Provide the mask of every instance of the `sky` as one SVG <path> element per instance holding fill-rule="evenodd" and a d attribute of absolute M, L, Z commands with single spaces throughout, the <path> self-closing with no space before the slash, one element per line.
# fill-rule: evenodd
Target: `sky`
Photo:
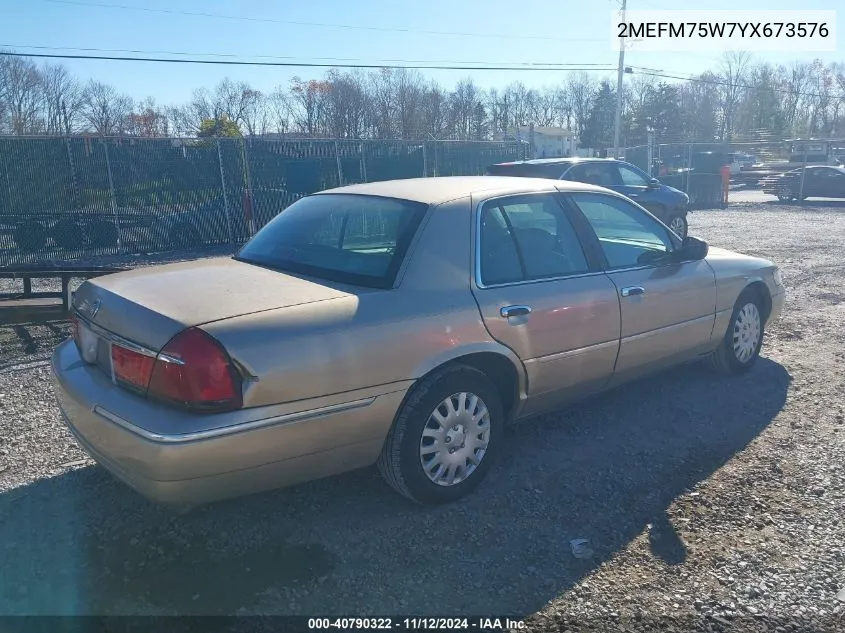
<path fill-rule="evenodd" d="M 453 65 L 538 63 L 616 67 L 619 55 L 611 47 L 611 22 L 619 0 L 233 0 L 0 0 L 0 48 L 12 48 L 19 52 L 96 55 L 178 57 L 222 59 L 330 63 L 339 59 L 363 63 L 445 62 Z M 102 80 L 138 100 L 152 95 L 161 105 L 186 102 L 195 88 L 214 85 L 226 76 L 247 82 L 266 93 L 281 85 L 287 87 L 293 77 L 320 78 L 327 69 L 204 65 L 80 60 L 52 60 L 64 64 L 77 78 Z M 845 9 L 840 0 L 631 0 L 628 9 L 735 9 L 754 10 Z M 484 70 L 422 70 L 423 74 L 447 87 L 470 75 L 480 87 L 503 87 L 516 79 L 531 87 L 559 84 L 567 74 L 558 70 L 522 70 L 516 72 Z M 719 66 L 719 52 L 674 53 L 637 51 L 637 43 L 630 43 L 625 64 L 677 74 L 694 74 Z M 753 59 L 778 64 L 801 60 L 845 61 L 845 26 L 837 29 L 837 53 L 756 53 Z M 615 70 L 590 71 L 597 78 L 615 80 Z M 110 52 L 71 50 L 85 48 Z"/>

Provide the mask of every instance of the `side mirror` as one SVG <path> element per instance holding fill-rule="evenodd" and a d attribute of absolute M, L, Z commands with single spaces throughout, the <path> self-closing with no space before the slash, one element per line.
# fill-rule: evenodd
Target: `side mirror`
<path fill-rule="evenodd" d="M 699 261 L 704 259 L 707 255 L 709 251 L 709 247 L 706 241 L 691 236 L 687 236 L 683 240 L 681 248 L 677 251 L 675 251 L 676 257 L 678 261 Z"/>
<path fill-rule="evenodd" d="M 661 183 L 660 182 L 657 178 L 652 178 L 649 180 L 648 187 L 650 189 L 655 189 L 659 188 Z"/>

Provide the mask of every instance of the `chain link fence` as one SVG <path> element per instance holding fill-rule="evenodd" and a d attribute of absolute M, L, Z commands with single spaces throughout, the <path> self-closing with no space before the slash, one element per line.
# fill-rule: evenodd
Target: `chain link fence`
<path fill-rule="evenodd" d="M 217 244 L 239 245 L 282 210 L 301 197 L 328 188 L 355 183 L 428 176 L 481 175 L 491 163 L 526 159 L 528 144 L 502 142 L 302 140 L 242 138 L 170 139 L 70 137 L 1 137 L 0 142 L 0 266 L 69 261 L 115 255 L 196 249 Z"/>
<path fill-rule="evenodd" d="M 757 187 L 764 179 L 789 168 L 789 144 L 781 140 L 764 140 L 766 141 L 723 143 L 659 143 L 626 148 L 624 152 L 624 159 L 656 177 L 664 184 L 682 190 L 690 196 L 691 205 L 697 207 L 708 207 L 720 204 L 722 192 L 721 167 L 727 162 L 731 167 L 731 186 Z"/>

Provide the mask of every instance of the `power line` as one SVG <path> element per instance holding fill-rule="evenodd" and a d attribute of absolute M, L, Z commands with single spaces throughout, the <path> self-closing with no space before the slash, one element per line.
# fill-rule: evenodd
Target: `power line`
<path fill-rule="evenodd" d="M 417 70 L 514 71 L 524 72 L 531 71 L 610 71 L 614 69 L 610 66 L 603 68 L 583 66 L 579 67 L 567 66 L 529 66 L 525 67 L 503 66 L 429 65 L 399 65 L 391 64 L 351 63 L 336 64 L 328 63 L 296 62 L 244 61 L 240 60 L 176 59 L 141 57 L 126 57 L 99 55 L 53 54 L 33 53 L 21 53 L 6 51 L 0 51 L 0 56 L 64 59 L 99 60 L 129 62 L 142 62 L 165 63 L 223 65 L 246 66 L 296 67 L 301 68 L 349 68 L 372 69 L 413 69 Z"/>
<path fill-rule="evenodd" d="M 48 3 L 112 9 L 127 10 L 176 15 L 268 23 L 324 28 L 385 32 L 412 33 L 443 36 L 478 37 L 485 38 L 560 41 L 581 41 L 585 42 L 604 41 L 604 39 L 588 38 L 578 38 L 505 34 L 440 31 L 419 29 L 366 26 L 277 19 L 264 17 L 253 17 L 155 8 L 107 4 L 77 0 L 43 0 Z"/>
<path fill-rule="evenodd" d="M 361 58 L 314 57 L 263 55 L 248 55 L 225 53 L 206 53 L 175 51 L 157 51 L 130 49 L 108 49 L 84 47 L 62 47 L 35 45 L 0 44 L 0 47 L 6 47 L 12 49 L 26 49 L 64 51 L 73 51 L 107 53 L 124 53 L 152 55 L 204 56 L 211 57 L 237 58 L 248 57 L 263 59 L 296 60 L 308 59 L 313 60 L 347 62 L 362 62 Z M 446 60 L 417 60 L 395 59 L 377 59 L 372 61 L 414 64 L 420 63 L 441 64 L 490 64 L 486 61 Z M 503 64 L 515 66 L 551 66 L 556 67 L 585 66 L 606 67 L 610 64 L 588 63 L 530 62 L 503 62 Z"/>
<path fill-rule="evenodd" d="M 756 86 L 748 84 L 741 84 L 724 81 L 706 79 L 699 77 L 675 75 L 634 66 L 630 66 L 630 68 L 637 69 L 639 74 L 649 76 L 687 81 L 697 83 L 723 86 L 753 90 L 761 88 L 761 86 Z M 815 93 L 804 92 L 772 87 L 764 87 L 773 92 L 796 96 L 812 97 L 819 98 L 837 98 L 833 95 L 826 95 Z"/>

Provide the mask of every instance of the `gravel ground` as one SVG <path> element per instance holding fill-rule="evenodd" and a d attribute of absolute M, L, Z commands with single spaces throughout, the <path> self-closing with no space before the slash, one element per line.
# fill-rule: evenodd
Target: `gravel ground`
<path fill-rule="evenodd" d="M 832 202 L 789 206 L 754 201 L 690 215 L 690 232 L 719 246 L 772 258 L 781 265 L 790 296 L 783 318 L 769 327 L 761 360 L 749 375 L 727 379 L 695 365 L 642 381 L 510 430 L 509 452 L 477 493 L 458 505 L 431 509 L 413 507 L 393 494 L 372 469 L 174 515 L 145 501 L 90 462 L 62 426 L 49 383 L 48 353 L 67 334 L 67 323 L 0 328 L 0 614 L 240 614 L 369 615 L 402 613 L 437 616 L 505 614 L 525 619 L 529 630 L 845 631 L 845 559 L 845 398 L 845 204 Z M 573 556 L 573 539 L 587 539 L 585 558 Z"/>

